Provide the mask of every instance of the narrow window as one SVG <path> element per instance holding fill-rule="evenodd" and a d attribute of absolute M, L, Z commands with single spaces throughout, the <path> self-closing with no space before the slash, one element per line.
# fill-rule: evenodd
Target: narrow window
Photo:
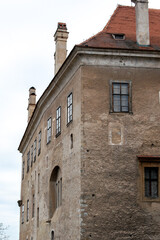
<path fill-rule="evenodd" d="M 33 193 L 32 204 L 32 218 L 34 218 L 34 214 L 35 206 L 35 197 Z"/>
<path fill-rule="evenodd" d="M 38 173 L 38 194 L 40 190 L 40 173 Z"/>
<path fill-rule="evenodd" d="M 56 114 L 56 136 L 58 136 L 61 132 L 61 107 L 59 107 L 58 109 L 57 107 Z"/>
<path fill-rule="evenodd" d="M 73 134 L 70 135 L 71 143 L 71 150 L 73 147 Z"/>
<path fill-rule="evenodd" d="M 21 208 L 22 214 L 22 225 L 24 222 L 24 206 L 23 204 Z"/>
<path fill-rule="evenodd" d="M 54 240 L 54 231 L 52 229 L 51 234 L 51 240 Z"/>
<path fill-rule="evenodd" d="M 47 122 L 47 144 L 51 142 L 51 118 L 49 118 Z"/>
<path fill-rule="evenodd" d="M 35 139 L 34 144 L 34 163 L 36 160 L 36 155 L 37 143 L 37 139 Z"/>
<path fill-rule="evenodd" d="M 22 166 L 22 181 L 24 179 L 24 175 L 25 165 L 25 161 L 23 161 Z"/>
<path fill-rule="evenodd" d="M 27 172 L 29 172 L 30 159 L 30 150 L 27 154 Z"/>
<path fill-rule="evenodd" d="M 39 208 L 37 208 L 37 228 L 39 228 Z"/>
<path fill-rule="evenodd" d="M 41 151 L 41 132 L 40 130 L 38 137 L 38 155 L 40 155 Z"/>
<path fill-rule="evenodd" d="M 72 105 L 73 102 L 72 98 L 72 94 L 71 92 L 67 98 L 67 124 L 71 122 L 73 120 L 72 111 L 73 110 Z"/>
<path fill-rule="evenodd" d="M 31 147 L 31 168 L 33 164 L 33 144 Z"/>
<path fill-rule="evenodd" d="M 27 200 L 27 214 L 26 219 L 28 223 L 29 220 L 29 200 Z"/>
<path fill-rule="evenodd" d="M 145 179 L 145 197 L 156 198 L 158 197 L 158 167 L 145 167 L 144 169 L 145 173 L 144 171 Z"/>

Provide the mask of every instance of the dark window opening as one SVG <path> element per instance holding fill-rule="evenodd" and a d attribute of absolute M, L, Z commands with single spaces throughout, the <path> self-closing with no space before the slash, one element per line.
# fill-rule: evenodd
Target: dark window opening
<path fill-rule="evenodd" d="M 67 98 L 67 125 L 69 123 L 73 120 L 72 111 L 73 110 L 72 105 L 73 101 L 72 97 L 72 93 L 71 92 Z"/>
<path fill-rule="evenodd" d="M 51 121 L 52 121 L 50 117 L 47 122 L 47 144 L 51 142 Z"/>
<path fill-rule="evenodd" d="M 36 151 L 37 147 L 37 139 L 35 139 L 34 144 L 34 163 L 36 160 L 36 153 L 37 149 Z"/>
<path fill-rule="evenodd" d="M 31 168 L 33 164 L 33 144 L 31 147 Z"/>
<path fill-rule="evenodd" d="M 51 234 L 51 240 L 54 240 L 54 231 L 52 229 Z"/>
<path fill-rule="evenodd" d="M 40 130 L 38 137 L 38 155 L 40 155 L 41 151 L 41 132 Z"/>
<path fill-rule="evenodd" d="M 56 111 L 56 136 L 58 136 L 61 132 L 61 107 L 59 107 Z"/>
<path fill-rule="evenodd" d="M 125 40 L 125 34 L 112 34 L 112 37 L 116 40 Z"/>
<path fill-rule="evenodd" d="M 158 196 L 158 167 L 145 167 L 144 169 L 145 173 L 144 171 L 145 177 L 145 197 L 157 198 Z"/>
<path fill-rule="evenodd" d="M 29 172 L 30 159 L 30 150 L 27 154 L 27 172 Z"/>
<path fill-rule="evenodd" d="M 29 221 L 29 200 L 27 200 L 27 211 L 26 220 Z"/>
<path fill-rule="evenodd" d="M 71 150 L 73 147 L 73 134 L 70 135 L 71 143 Z"/>

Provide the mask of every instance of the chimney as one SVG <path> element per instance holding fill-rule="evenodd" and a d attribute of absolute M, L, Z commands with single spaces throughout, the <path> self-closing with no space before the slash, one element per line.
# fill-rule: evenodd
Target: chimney
<path fill-rule="evenodd" d="M 28 122 L 29 122 L 31 118 L 36 105 L 36 89 L 33 87 L 32 86 L 29 90 L 29 94 L 28 105 L 27 111 L 28 109 Z"/>
<path fill-rule="evenodd" d="M 68 35 L 69 33 L 67 31 L 66 23 L 58 23 L 58 26 L 54 36 L 55 44 L 55 49 L 56 47 L 54 58 L 55 56 L 55 74 L 57 73 L 59 69 L 62 65 L 66 58 L 67 52 L 67 48 L 66 50 Z"/>
<path fill-rule="evenodd" d="M 136 19 L 136 35 L 137 43 L 142 46 L 146 46 L 150 45 L 149 27 L 149 21 L 148 4 L 148 0 L 131 0 L 134 4 L 135 2 Z"/>

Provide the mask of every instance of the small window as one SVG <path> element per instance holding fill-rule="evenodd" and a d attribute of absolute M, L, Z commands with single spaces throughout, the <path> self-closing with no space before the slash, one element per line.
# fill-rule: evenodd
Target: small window
<path fill-rule="evenodd" d="M 112 37 L 116 40 L 125 40 L 125 34 L 112 34 Z"/>
<path fill-rule="evenodd" d="M 61 131 L 61 107 L 58 107 L 56 111 L 56 136 L 60 135 Z"/>
<path fill-rule="evenodd" d="M 39 208 L 37 208 L 37 228 L 39 228 Z"/>
<path fill-rule="evenodd" d="M 34 144 L 34 163 L 36 161 L 36 157 L 37 145 L 37 139 L 35 139 Z"/>
<path fill-rule="evenodd" d="M 35 195 L 33 193 L 32 202 L 32 218 L 34 218 L 35 204 Z"/>
<path fill-rule="evenodd" d="M 71 145 L 71 150 L 73 147 L 73 134 L 70 135 Z"/>
<path fill-rule="evenodd" d="M 72 93 L 71 92 L 67 98 L 67 124 L 71 122 L 73 119 L 72 112 L 73 114 L 73 109 L 72 105 L 73 101 L 72 97 Z"/>
<path fill-rule="evenodd" d="M 111 97 L 110 112 L 111 112 L 120 113 L 118 112 L 129 113 L 127 112 L 131 113 L 131 82 L 125 82 L 111 81 L 110 86 Z"/>
<path fill-rule="evenodd" d="M 40 173 L 38 173 L 38 194 L 40 190 Z"/>
<path fill-rule="evenodd" d="M 38 155 L 40 155 L 41 151 L 41 130 L 38 135 Z"/>
<path fill-rule="evenodd" d="M 31 147 L 31 168 L 33 164 L 33 144 Z"/>
<path fill-rule="evenodd" d="M 51 121 L 52 121 L 50 117 L 47 122 L 47 144 L 51 142 Z"/>
<path fill-rule="evenodd" d="M 54 240 L 54 231 L 52 229 L 51 234 L 51 240 Z"/>
<path fill-rule="evenodd" d="M 30 160 L 30 150 L 27 154 L 27 172 L 29 172 Z"/>
<path fill-rule="evenodd" d="M 24 179 L 24 175 L 25 165 L 25 161 L 23 161 L 22 166 L 22 181 Z"/>
<path fill-rule="evenodd" d="M 144 168 L 145 184 L 145 197 L 156 198 L 158 197 L 158 167 L 146 167 Z"/>
<path fill-rule="evenodd" d="M 28 223 L 29 220 L 29 200 L 27 200 L 27 212 L 26 219 Z"/>
<path fill-rule="evenodd" d="M 22 216 L 22 225 L 24 222 L 24 206 L 23 204 L 21 208 L 22 214 L 21 218 Z"/>

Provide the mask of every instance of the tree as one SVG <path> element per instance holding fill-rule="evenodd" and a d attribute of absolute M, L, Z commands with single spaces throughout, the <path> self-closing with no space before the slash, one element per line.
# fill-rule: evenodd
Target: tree
<path fill-rule="evenodd" d="M 7 235 L 6 230 L 7 232 L 8 227 L 4 227 L 3 223 L 0 223 L 0 240 L 8 240 L 9 238 Z"/>

